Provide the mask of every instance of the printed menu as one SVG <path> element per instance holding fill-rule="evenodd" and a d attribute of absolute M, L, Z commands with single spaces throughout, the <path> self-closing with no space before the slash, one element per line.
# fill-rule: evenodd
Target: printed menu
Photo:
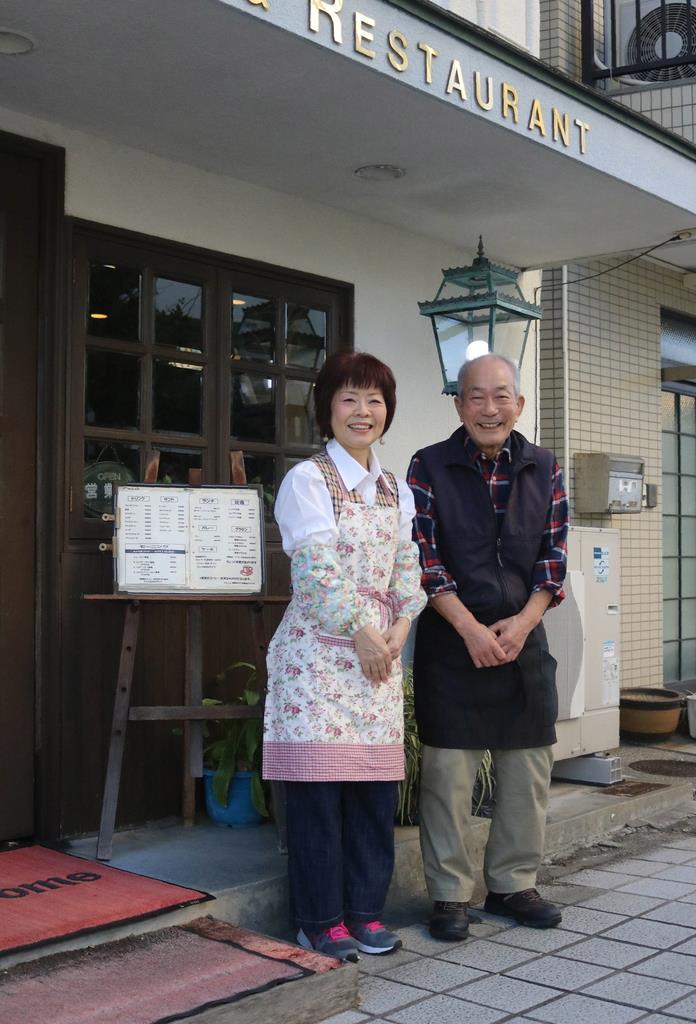
<path fill-rule="evenodd" d="M 116 591 L 130 593 L 211 593 L 252 594 L 261 592 L 263 584 L 263 509 L 260 488 L 251 486 L 199 487 L 130 484 L 118 486 L 116 490 L 114 552 Z"/>

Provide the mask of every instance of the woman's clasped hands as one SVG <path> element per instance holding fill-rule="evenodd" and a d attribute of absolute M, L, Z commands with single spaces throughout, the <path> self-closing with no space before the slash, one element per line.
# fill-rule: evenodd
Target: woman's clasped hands
<path fill-rule="evenodd" d="M 354 634 L 353 638 L 357 655 L 364 675 L 373 683 L 387 682 L 392 669 L 392 663 L 400 654 L 409 632 L 410 620 L 401 616 L 382 634 L 373 626 L 367 625 Z"/>

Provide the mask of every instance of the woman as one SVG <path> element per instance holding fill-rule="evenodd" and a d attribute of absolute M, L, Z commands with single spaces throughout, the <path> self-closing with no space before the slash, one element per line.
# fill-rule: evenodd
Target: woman
<path fill-rule="evenodd" d="M 417 548 L 410 538 L 415 505 L 407 485 L 382 469 L 371 448 L 389 428 L 395 411 L 395 382 L 390 368 L 369 354 L 342 352 L 328 358 L 318 376 L 315 389 L 316 416 L 321 432 L 329 438 L 325 451 L 294 467 L 283 480 L 274 509 L 286 553 L 291 556 L 293 598 L 268 650 L 268 686 L 264 730 L 264 777 L 286 782 L 290 897 L 291 909 L 301 945 L 344 959 L 358 960 L 358 950 L 379 955 L 400 947 L 400 940 L 379 921 L 394 866 L 393 825 L 398 780 L 404 776 L 401 653 L 412 620 L 424 605 Z"/>

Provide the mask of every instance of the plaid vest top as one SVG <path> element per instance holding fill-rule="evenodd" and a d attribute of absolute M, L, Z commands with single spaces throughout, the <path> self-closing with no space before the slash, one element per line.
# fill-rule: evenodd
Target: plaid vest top
<path fill-rule="evenodd" d="M 332 502 L 336 522 L 338 522 L 344 500 L 364 505 L 364 500 L 357 490 L 348 491 L 331 457 L 324 451 L 312 456 L 311 460 L 319 469 L 323 477 Z M 388 471 L 382 469 L 382 473 L 377 482 L 375 504 L 380 507 L 398 507 L 399 503 L 397 482 L 395 476 Z"/>

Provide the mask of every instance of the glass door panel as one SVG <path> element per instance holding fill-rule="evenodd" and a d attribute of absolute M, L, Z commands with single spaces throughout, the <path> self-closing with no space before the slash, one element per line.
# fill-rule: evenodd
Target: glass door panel
<path fill-rule="evenodd" d="M 230 434 L 237 441 L 274 442 L 276 436 L 275 413 L 275 379 L 258 374 L 231 373 L 231 417 Z"/>
<path fill-rule="evenodd" d="M 133 341 L 140 341 L 140 323 L 141 275 L 139 271 L 117 266 L 113 264 L 94 263 L 90 265 L 89 284 L 89 295 L 87 317 L 87 333 L 91 336 Z"/>
<path fill-rule="evenodd" d="M 153 430 L 200 435 L 202 430 L 203 382 L 203 366 L 155 359 L 153 370 Z"/>
<path fill-rule="evenodd" d="M 696 454 L 696 437 L 694 433 L 694 395 L 664 391 L 662 398 L 663 420 L 663 570 L 664 592 L 664 682 L 696 681 L 696 472 L 694 465 Z"/>
<path fill-rule="evenodd" d="M 273 362 L 275 357 L 276 327 L 277 307 L 274 299 L 238 293 L 232 293 L 232 327 L 231 354 L 233 360 L 248 360 L 258 362 Z"/>
<path fill-rule="evenodd" d="M 288 302 L 286 316 L 286 365 L 318 371 L 323 363 L 326 349 L 326 312 Z"/>
<path fill-rule="evenodd" d="M 201 286 L 159 277 L 154 282 L 155 341 L 157 345 L 173 347 L 185 352 L 201 352 L 203 348 L 203 316 L 202 305 L 203 290 Z"/>

